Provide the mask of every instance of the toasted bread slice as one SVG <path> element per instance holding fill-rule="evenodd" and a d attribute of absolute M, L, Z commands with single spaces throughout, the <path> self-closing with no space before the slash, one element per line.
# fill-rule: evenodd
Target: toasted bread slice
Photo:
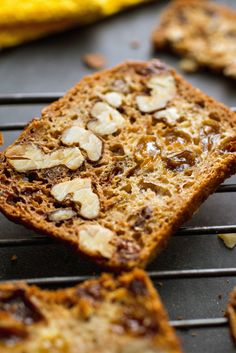
<path fill-rule="evenodd" d="M 229 319 L 230 328 L 232 337 L 236 345 L 236 287 L 235 287 L 230 296 L 230 300 L 227 311 L 227 315 Z"/>
<path fill-rule="evenodd" d="M 206 67 L 215 71 L 223 72 L 224 75 L 231 77 L 235 79 L 236 77 L 236 11 L 225 6 L 202 0 L 178 0 L 172 2 L 163 13 L 160 24 L 155 30 L 153 34 L 153 40 L 154 46 L 158 49 L 168 49 L 185 57 L 181 62 L 181 67 L 186 71 L 195 71 L 201 67 Z"/>
<path fill-rule="evenodd" d="M 145 266 L 149 259 L 162 249 L 171 234 L 192 215 L 209 194 L 214 191 L 223 180 L 235 172 L 236 166 L 235 144 L 236 140 L 236 115 L 224 106 L 205 95 L 187 83 L 171 69 L 158 61 L 150 62 L 130 62 L 91 76 L 84 79 L 61 99 L 43 110 L 41 120 L 33 120 L 13 145 L 1 154 L 0 177 L 0 210 L 11 219 L 74 245 L 77 250 L 89 256 L 101 264 L 116 269 Z"/>
<path fill-rule="evenodd" d="M 106 274 L 97 279 L 91 280 L 72 288 L 50 291 L 42 290 L 36 287 L 31 287 L 22 283 L 0 285 L 0 352 L 9 353 L 52 353 L 114 353 L 181 353 L 179 341 L 169 324 L 168 319 L 159 297 L 147 276 L 142 270 L 134 270 L 133 272 L 124 274 L 116 278 Z"/>

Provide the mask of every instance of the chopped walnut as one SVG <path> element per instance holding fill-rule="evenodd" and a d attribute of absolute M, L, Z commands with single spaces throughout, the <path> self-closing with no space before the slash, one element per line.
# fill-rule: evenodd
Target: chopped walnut
<path fill-rule="evenodd" d="M 105 101 L 113 107 L 115 108 L 119 108 L 121 106 L 123 98 L 123 95 L 121 93 L 115 92 L 109 92 L 104 95 L 104 97 Z"/>
<path fill-rule="evenodd" d="M 59 209 L 50 213 L 48 217 L 50 221 L 59 222 L 73 218 L 76 214 L 77 213 L 70 208 L 61 208 L 63 209 Z"/>
<path fill-rule="evenodd" d="M 10 147 L 6 152 L 6 156 L 9 163 L 14 167 L 16 171 L 21 172 L 27 172 L 27 171 L 43 169 L 54 167 L 60 165 L 64 165 L 70 169 L 75 170 L 79 168 L 82 164 L 84 162 L 84 158 L 79 148 L 76 147 L 72 148 L 68 148 L 60 149 L 50 153 L 46 154 L 37 146 L 32 144 L 23 144 Z"/>
<path fill-rule="evenodd" d="M 106 135 L 111 134 L 115 132 L 119 129 L 124 126 L 125 122 L 125 120 L 119 112 L 106 103 L 101 102 L 97 102 L 94 106 L 91 112 L 91 115 L 97 120 L 93 120 L 89 122 L 87 126 L 90 130 L 99 135 Z"/>
<path fill-rule="evenodd" d="M 88 219 L 92 219 L 97 217 L 99 213 L 100 209 L 100 204 L 99 199 L 96 193 L 94 193 L 92 189 L 91 180 L 88 178 L 80 179 L 82 178 L 76 178 L 72 180 L 67 181 L 54 185 L 50 192 L 54 196 L 57 201 L 61 202 L 67 197 L 72 200 L 72 201 L 81 205 L 80 211 L 80 215 Z"/>
<path fill-rule="evenodd" d="M 72 126 L 64 131 L 61 139 L 64 145 L 71 146 L 75 144 L 79 144 L 80 147 L 87 152 L 88 158 L 92 161 L 97 161 L 101 158 L 102 152 L 102 141 L 95 135 L 90 131 L 78 126 Z"/>
<path fill-rule="evenodd" d="M 170 74 L 162 75 L 152 77 L 147 85 L 151 90 L 151 96 L 136 96 L 136 102 L 140 111 L 146 113 L 150 113 L 160 109 L 164 108 L 171 99 L 173 99 L 176 93 L 176 86 L 174 77 Z"/>

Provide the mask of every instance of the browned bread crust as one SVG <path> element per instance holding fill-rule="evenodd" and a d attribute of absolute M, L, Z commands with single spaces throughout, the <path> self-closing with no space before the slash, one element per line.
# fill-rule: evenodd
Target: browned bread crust
<path fill-rule="evenodd" d="M 173 70 L 156 60 L 151 62 L 128 62 L 106 71 L 84 78 L 62 98 L 43 110 L 41 119 L 32 121 L 13 145 L 1 154 L 0 177 L 0 210 L 8 217 L 14 221 L 20 222 L 39 231 L 72 244 L 78 250 L 103 265 L 114 269 L 129 268 L 136 266 L 145 266 L 148 261 L 165 246 L 170 235 L 194 213 L 200 205 L 217 187 L 226 178 L 236 171 L 235 139 L 236 115 L 227 108 L 193 87 L 185 81 Z M 93 139 L 89 147 L 83 143 L 68 146 L 68 131 L 72 128 L 80 129 L 77 138 L 92 133 Z"/>
<path fill-rule="evenodd" d="M 167 316 L 160 299 L 147 276 L 142 270 L 134 270 L 133 272 L 124 274 L 117 278 L 106 274 L 97 279 L 87 281 L 75 287 L 53 291 L 42 290 L 36 287 L 31 287 L 23 283 L 7 284 L 0 285 L 0 352 L 9 353 L 105 353 L 177 353 L 181 352 L 179 341 L 173 330 L 169 325 Z"/>
<path fill-rule="evenodd" d="M 186 71 L 195 71 L 201 67 L 206 67 L 212 70 L 221 72 L 225 75 L 236 79 L 236 11 L 225 6 L 203 0 L 176 0 L 171 3 L 164 12 L 161 18 L 161 22 L 154 31 L 152 38 L 153 43 L 156 49 L 161 50 L 168 49 L 184 57 L 181 63 L 181 67 Z"/>
<path fill-rule="evenodd" d="M 236 346 L 236 286 L 230 295 L 230 301 L 227 310 L 227 315 L 229 319 L 230 328 L 232 337 Z"/>

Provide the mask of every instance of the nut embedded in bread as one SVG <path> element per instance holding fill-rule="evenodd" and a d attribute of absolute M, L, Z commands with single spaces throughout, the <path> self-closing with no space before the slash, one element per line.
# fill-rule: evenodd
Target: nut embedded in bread
<path fill-rule="evenodd" d="M 236 346 L 236 286 L 230 295 L 230 301 L 227 310 L 227 314 L 229 321 L 231 333 L 231 334 Z"/>
<path fill-rule="evenodd" d="M 147 276 L 142 270 L 134 270 L 133 272 L 124 274 L 116 278 L 106 274 L 97 279 L 87 281 L 75 287 L 53 291 L 47 291 L 21 283 L 0 285 L 0 352 L 9 353 L 90 353 L 94 352 L 103 353 L 181 353 L 180 344 L 173 330 L 168 323 L 168 319 L 159 297 Z"/>
<path fill-rule="evenodd" d="M 32 121 L 13 145 L 0 155 L 1 160 L 0 169 L 0 210 L 11 219 L 74 245 L 75 249 L 85 254 L 104 266 L 120 270 L 144 265 L 165 246 L 170 235 L 193 214 L 200 205 L 221 182 L 236 171 L 236 115 L 224 106 L 205 95 L 182 79 L 176 72 L 157 60 L 149 62 L 128 62 L 106 71 L 85 78 L 67 93 L 63 98 L 43 110 L 41 119 Z"/>
<path fill-rule="evenodd" d="M 154 46 L 157 50 L 168 49 L 184 57 L 180 63 L 182 69 L 191 72 L 195 71 L 200 67 L 206 67 L 215 71 L 220 71 L 225 75 L 230 77 L 236 79 L 236 11 L 225 6 L 208 1 L 202 0 L 176 0 L 171 3 L 164 12 L 161 18 L 161 22 L 154 31 L 152 38 Z"/>

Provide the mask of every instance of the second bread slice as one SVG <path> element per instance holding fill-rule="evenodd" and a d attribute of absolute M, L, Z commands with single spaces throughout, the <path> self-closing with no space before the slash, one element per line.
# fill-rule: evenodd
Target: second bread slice
<path fill-rule="evenodd" d="M 32 121 L 14 144 L 1 154 L 0 179 L 1 190 L 0 197 L 0 210 L 11 219 L 74 245 L 77 250 L 89 256 L 99 263 L 114 269 L 129 268 L 136 266 L 143 266 L 165 246 L 170 235 L 193 214 L 210 193 L 214 191 L 222 181 L 236 171 L 236 116 L 229 109 L 200 92 L 185 81 L 173 71 L 158 61 L 150 62 L 128 62 L 106 71 L 91 76 L 84 79 L 61 99 L 43 110 L 41 119 Z"/>

